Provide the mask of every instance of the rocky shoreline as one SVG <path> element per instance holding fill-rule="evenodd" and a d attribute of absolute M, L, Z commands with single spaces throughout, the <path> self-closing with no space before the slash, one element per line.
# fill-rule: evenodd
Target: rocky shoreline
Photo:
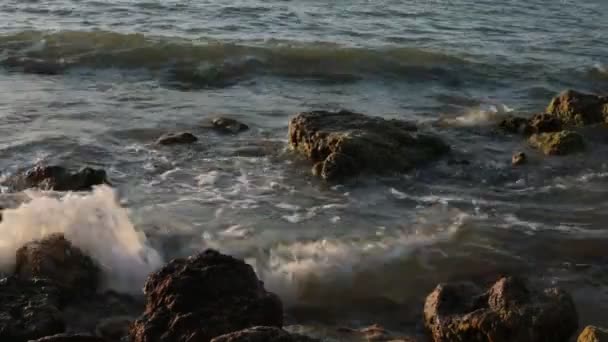
<path fill-rule="evenodd" d="M 0 341 L 66 341 L 201 342 L 254 341 L 317 341 L 313 338 L 284 330 L 284 309 L 280 298 L 266 289 L 252 267 L 243 261 L 215 250 L 206 250 L 186 258 L 174 259 L 148 277 L 142 298 L 99 289 L 102 267 L 61 234 L 52 234 L 40 240 L 28 242 L 16 251 L 14 269 L 0 281 Z M 557 288 L 538 288 L 515 274 L 496 277 L 491 285 L 465 282 L 440 284 L 429 294 L 420 310 L 420 321 L 426 331 L 426 336 L 393 336 L 380 326 L 344 331 L 357 338 L 378 341 L 523 341 L 569 341 L 580 331 L 578 315 L 570 294 Z M 343 110 L 338 112 L 316 111 L 300 113 L 289 122 L 289 148 L 310 163 L 312 175 L 330 183 L 369 174 L 392 174 L 424 167 L 450 154 L 452 147 L 437 134 L 428 132 L 413 123 L 397 120 L 389 120 Z M 567 90 L 555 97 L 544 112 L 528 118 L 513 116 L 506 117 L 497 125 L 497 131 L 527 139 L 529 146 L 548 156 L 582 153 L 591 147 L 582 128 L 608 125 L 608 97 Z M 13 192 L 34 188 L 58 191 L 87 191 L 95 186 L 110 183 L 104 170 L 85 168 L 74 173 L 60 166 L 36 166 L 7 178 L 2 185 Z M 215 118 L 206 127 L 220 134 L 235 135 L 249 129 L 246 124 L 227 118 Z M 189 132 L 170 132 L 155 141 L 158 148 L 197 143 L 198 138 Z M 577 341 L 608 341 L 608 333 L 602 328 L 586 326 Z M 514 151 L 512 165 L 521 166 L 529 159 L 523 151 Z"/>

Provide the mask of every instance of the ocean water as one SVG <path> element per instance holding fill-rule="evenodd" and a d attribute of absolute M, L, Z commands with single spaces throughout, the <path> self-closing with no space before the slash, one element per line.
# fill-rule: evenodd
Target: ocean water
<path fill-rule="evenodd" d="M 529 115 L 543 110 L 553 95 L 566 88 L 608 94 L 608 2 L 604 0 L 573 1 L 511 0 L 351 0 L 319 1 L 128 0 L 82 1 L 5 0 L 0 3 L 0 171 L 3 178 L 38 162 L 78 168 L 85 165 L 105 168 L 115 189 L 100 188 L 90 194 L 0 193 L 0 205 L 9 206 L 0 225 L 0 267 L 11 268 L 14 249 L 27 240 L 61 230 L 106 268 L 106 286 L 129 292 L 140 291 L 146 274 L 169 259 L 212 247 L 250 261 L 268 288 L 282 296 L 292 324 L 320 326 L 383 324 L 408 332 L 419 330 L 423 298 L 438 282 L 463 279 L 488 282 L 500 274 L 523 274 L 544 285 L 560 285 L 573 293 L 582 324 L 608 325 L 608 302 L 606 269 L 608 234 L 608 130 L 591 129 L 586 134 L 590 148 L 583 154 L 549 159 L 530 149 L 522 138 L 497 134 L 492 126 L 507 113 Z M 443 162 L 393 177 L 366 177 L 341 184 L 325 184 L 310 176 L 310 165 L 286 149 L 288 119 L 301 110 L 345 108 L 372 115 L 418 121 L 421 126 L 445 139 L 454 149 L 452 160 L 468 160 L 469 164 Z M 201 124 L 218 114 L 246 122 L 252 129 L 237 136 L 216 135 Z M 185 129 L 200 137 L 196 145 L 166 148 L 153 145 L 162 133 Z M 511 153 L 521 150 L 529 154 L 530 164 L 520 168 L 510 167 Z"/>

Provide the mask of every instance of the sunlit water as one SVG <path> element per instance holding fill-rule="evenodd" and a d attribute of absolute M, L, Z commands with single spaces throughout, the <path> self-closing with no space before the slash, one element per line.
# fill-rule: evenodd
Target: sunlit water
<path fill-rule="evenodd" d="M 34 197 L 30 206 L 7 212 L 0 228 L 1 266 L 12 265 L 12 251 L 21 241 L 62 230 L 108 269 L 108 286 L 137 292 L 144 274 L 166 260 L 211 247 L 248 259 L 271 290 L 279 293 L 290 310 L 290 322 L 303 323 L 315 318 L 331 325 L 382 323 L 416 331 L 424 296 L 438 281 L 470 279 L 486 282 L 503 273 L 527 274 L 540 283 L 561 285 L 574 293 L 583 323 L 608 324 L 606 286 L 608 182 L 608 131 L 589 131 L 590 150 L 582 155 L 548 159 L 529 149 L 521 138 L 497 134 L 491 125 L 508 113 L 528 115 L 542 110 L 553 95 L 565 88 L 608 93 L 608 1 L 475 0 L 415 1 L 161 1 L 5 1 L 0 4 L 0 167 L 4 177 L 39 161 L 78 168 L 83 165 L 106 168 L 117 193 L 104 188 L 80 199 L 77 194 L 62 200 L 40 198 L 41 194 L 3 195 L 3 203 Z M 390 178 L 369 177 L 338 185 L 327 185 L 309 176 L 309 165 L 286 150 L 287 121 L 296 112 L 315 108 L 347 108 L 373 115 L 414 120 L 447 140 L 454 148 L 453 160 L 469 160 L 469 164 L 442 161 L 430 167 Z M 238 136 L 220 136 L 202 127 L 204 120 L 219 114 L 241 119 L 253 129 Z M 175 130 L 191 130 L 200 141 L 189 147 L 159 148 L 153 144 L 158 135 Z M 511 168 L 510 157 L 515 149 L 528 152 L 531 162 L 523 168 Z M 31 58 L 26 64 L 14 62 L 19 57 Z M 109 253 L 105 246 L 114 246 L 116 253 Z"/>

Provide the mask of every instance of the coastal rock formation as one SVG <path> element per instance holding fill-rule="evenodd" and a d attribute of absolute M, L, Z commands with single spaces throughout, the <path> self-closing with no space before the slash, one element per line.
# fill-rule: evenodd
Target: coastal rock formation
<path fill-rule="evenodd" d="M 265 326 L 282 327 L 283 321 L 282 303 L 277 296 L 265 290 L 263 284 L 257 277 L 252 267 L 241 260 L 225 255 L 213 250 L 207 250 L 202 253 L 185 259 L 175 259 L 158 271 L 150 275 L 145 285 L 146 306 L 144 314 L 131 325 L 130 337 L 133 342 L 168 341 L 191 341 L 204 342 L 224 334 L 256 326 Z"/>
<path fill-rule="evenodd" d="M 71 242 L 65 239 L 64 235 L 59 233 L 50 235 L 41 240 L 29 242 L 17 250 L 16 255 L 16 261 L 15 274 L 22 279 L 39 278 L 47 278 L 52 280 L 56 283 L 71 296 L 82 294 L 91 294 L 95 292 L 97 288 L 100 276 L 100 269 L 90 257 L 82 253 L 81 250 L 71 244 Z"/>
<path fill-rule="evenodd" d="M 66 168 L 59 166 L 46 166 L 38 165 L 32 168 L 8 178 L 2 185 L 6 186 L 13 191 L 21 191 L 30 188 L 38 188 L 42 190 L 67 191 L 86 191 L 91 190 L 93 186 L 103 184 L 109 184 L 105 171 L 100 169 L 95 169 L 87 167 L 82 169 L 75 173 L 69 172 Z"/>
<path fill-rule="evenodd" d="M 578 338 L 576 342 L 608 342 L 608 330 L 601 328 L 593 326 L 587 326 L 581 333 Z"/>
<path fill-rule="evenodd" d="M 557 117 L 553 115 L 545 113 L 541 113 L 533 116 L 527 123 L 526 134 L 531 134 L 553 132 L 557 132 L 562 130 L 563 125 L 561 120 Z"/>
<path fill-rule="evenodd" d="M 486 293 L 473 285 L 465 283 L 440 285 L 427 297 L 424 309 L 424 323 L 435 342 L 509 342 L 513 341 L 524 342 L 566 342 L 576 332 L 578 325 L 578 318 L 574 304 L 569 294 L 557 288 L 545 289 L 541 291 L 530 289 L 522 279 L 511 277 L 500 278 Z"/>
<path fill-rule="evenodd" d="M 583 137 L 578 133 L 571 131 L 559 131 L 561 132 L 533 134 L 529 139 L 529 143 L 540 150 L 547 155 L 564 155 L 579 152 L 585 150 L 585 143 Z"/>
<path fill-rule="evenodd" d="M 66 328 L 58 308 L 60 300 L 59 292 L 53 283 L 47 280 L 41 279 L 25 280 L 14 277 L 9 277 L 0 280 L 0 341 L 23 342 L 63 332 Z"/>
<path fill-rule="evenodd" d="M 222 117 L 218 117 L 211 120 L 211 124 L 213 129 L 221 133 L 230 134 L 236 134 L 248 130 L 249 128 L 247 125 L 234 119 Z"/>
<path fill-rule="evenodd" d="M 312 172 L 327 180 L 334 180 L 356 175 L 363 172 L 379 173 L 402 172 L 435 160 L 450 150 L 448 145 L 433 135 L 419 133 L 413 124 L 398 120 L 388 120 L 343 110 L 337 112 L 319 111 L 303 112 L 291 119 L 289 125 L 289 142 L 292 149 L 305 155 L 315 165 Z"/>
<path fill-rule="evenodd" d="M 572 90 L 565 90 L 553 99 L 547 107 L 546 112 L 555 116 L 567 125 L 580 126 L 608 122 L 608 97 L 591 94 L 587 94 Z"/>
<path fill-rule="evenodd" d="M 527 133 L 529 129 L 528 124 L 528 119 L 511 115 L 509 115 L 503 119 L 499 123 L 499 128 L 504 131 L 508 133 L 519 134 L 523 134 Z"/>
<path fill-rule="evenodd" d="M 168 145 L 187 144 L 191 144 L 199 140 L 198 138 L 192 134 L 188 132 L 179 132 L 175 133 L 168 133 L 161 136 L 156 142 L 159 145 Z"/>
<path fill-rule="evenodd" d="M 55 334 L 57 335 L 47 336 L 30 342 L 107 342 L 111 340 L 106 340 L 102 338 L 90 335 L 82 334 Z"/>
<path fill-rule="evenodd" d="M 517 152 L 513 154 L 512 159 L 512 165 L 515 166 L 521 165 L 526 163 L 527 161 L 527 157 L 525 153 L 521 152 Z"/>
<path fill-rule="evenodd" d="M 318 340 L 303 335 L 295 334 L 291 334 L 279 328 L 275 327 L 258 326 L 226 334 L 212 339 L 211 342 L 314 342 Z"/>

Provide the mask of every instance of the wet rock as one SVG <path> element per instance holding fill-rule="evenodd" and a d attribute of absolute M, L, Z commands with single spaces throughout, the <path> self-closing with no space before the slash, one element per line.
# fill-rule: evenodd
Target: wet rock
<path fill-rule="evenodd" d="M 60 302 L 59 292 L 54 283 L 43 279 L 24 280 L 13 277 L 0 279 L 0 341 L 23 342 L 42 337 L 64 332 L 65 324 L 58 309 Z"/>
<path fill-rule="evenodd" d="M 513 154 L 512 159 L 512 165 L 515 166 L 521 165 L 526 163 L 527 161 L 527 157 L 525 153 L 521 152 L 517 152 Z"/>
<path fill-rule="evenodd" d="M 134 318 L 127 316 L 119 316 L 113 317 L 106 318 L 102 320 L 97 324 L 96 329 L 96 335 L 104 338 L 109 341 L 118 341 L 127 336 L 129 331 L 130 324 L 134 321 Z"/>
<path fill-rule="evenodd" d="M 415 342 L 415 339 L 411 337 L 397 336 L 378 324 L 376 324 L 360 329 L 340 328 L 339 331 L 351 335 L 349 340 L 355 340 L 354 336 L 357 340 L 366 341 L 375 341 L 382 342 L 386 341 L 395 342 Z"/>
<path fill-rule="evenodd" d="M 500 121 L 499 126 L 500 129 L 506 132 L 516 134 L 524 134 L 529 130 L 528 125 L 528 119 L 511 115 L 508 115 L 507 117 Z"/>
<path fill-rule="evenodd" d="M 211 120 L 211 124 L 213 129 L 221 133 L 230 134 L 235 134 L 243 132 L 249 129 L 248 125 L 231 118 L 218 117 Z"/>
<path fill-rule="evenodd" d="M 563 155 L 570 154 L 582 151 L 585 149 L 585 143 L 583 137 L 578 133 L 570 131 L 559 131 L 561 132 L 533 134 L 529 139 L 529 143 L 540 150 L 547 155 Z"/>
<path fill-rule="evenodd" d="M 562 121 L 557 117 L 553 115 L 545 113 L 541 113 L 533 116 L 529 121 L 527 125 L 526 133 L 529 134 L 540 133 L 553 132 L 557 132 L 562 130 Z"/>
<path fill-rule="evenodd" d="M 424 322 L 434 341 L 500 342 L 516 341 L 521 342 L 567 341 L 576 332 L 578 325 L 578 317 L 573 301 L 569 294 L 557 288 L 538 290 L 530 289 L 523 280 L 511 276 L 500 279 L 485 293 L 475 286 L 467 283 L 439 285 L 427 298 L 424 309 Z"/>
<path fill-rule="evenodd" d="M 192 134 L 188 132 L 179 132 L 175 133 L 168 133 L 162 136 L 155 142 L 159 145 L 168 145 L 187 144 L 191 144 L 199 140 L 198 138 Z"/>
<path fill-rule="evenodd" d="M 19 173 L 3 182 L 2 185 L 6 186 L 12 191 L 21 191 L 30 188 L 38 188 L 42 190 L 67 191 L 90 191 L 94 185 L 109 184 L 106 174 L 104 170 L 86 167 L 73 174 L 64 167 L 58 166 L 47 166 L 37 165 L 30 169 Z"/>
<path fill-rule="evenodd" d="M 144 314 L 131 325 L 130 337 L 133 342 L 163 341 L 209 341 L 213 338 L 224 334 L 256 326 L 264 326 L 283 327 L 283 313 L 281 301 L 277 296 L 265 290 L 263 284 L 257 277 L 252 267 L 241 260 L 225 255 L 213 250 L 207 250 L 203 253 L 184 259 L 175 259 L 158 271 L 150 275 L 145 285 L 146 306 Z"/>
<path fill-rule="evenodd" d="M 6 67 L 28 73 L 43 75 L 57 75 L 63 73 L 67 67 L 64 63 L 56 61 L 25 57 L 10 57 L 1 61 L 0 64 Z"/>
<path fill-rule="evenodd" d="M 57 335 L 48 336 L 35 340 L 29 342 L 108 342 L 114 340 L 106 340 L 102 338 L 90 335 L 84 334 L 55 334 Z"/>
<path fill-rule="evenodd" d="M 282 329 L 275 327 L 258 326 L 226 334 L 212 339 L 211 342 L 314 342 L 318 340 L 303 335 L 295 334 L 291 334 Z"/>
<path fill-rule="evenodd" d="M 559 118 L 565 125 L 580 126 L 608 122 L 608 97 L 591 94 L 587 94 L 572 90 L 565 90 L 553 99 L 548 106 L 546 112 Z"/>
<path fill-rule="evenodd" d="M 587 326 L 581 333 L 578 338 L 576 342 L 608 342 L 608 330 L 601 328 L 593 326 Z"/>
<path fill-rule="evenodd" d="M 319 176 L 327 180 L 335 180 L 352 176 L 365 172 L 382 174 L 405 171 L 425 164 L 435 160 L 449 151 L 449 146 L 433 135 L 419 133 L 414 125 L 400 120 L 388 120 L 378 117 L 372 117 L 347 111 L 330 112 L 325 111 L 302 112 L 289 121 L 289 142 L 292 149 L 305 155 L 313 164 L 322 163 L 314 168 Z"/>
<path fill-rule="evenodd" d="M 99 282 L 100 270 L 93 260 L 65 238 L 62 233 L 50 235 L 40 240 L 29 242 L 17 250 L 16 257 L 15 275 L 23 279 L 28 279 L 38 277 L 52 279 L 71 297 L 79 295 L 89 295 L 95 293 Z"/>

